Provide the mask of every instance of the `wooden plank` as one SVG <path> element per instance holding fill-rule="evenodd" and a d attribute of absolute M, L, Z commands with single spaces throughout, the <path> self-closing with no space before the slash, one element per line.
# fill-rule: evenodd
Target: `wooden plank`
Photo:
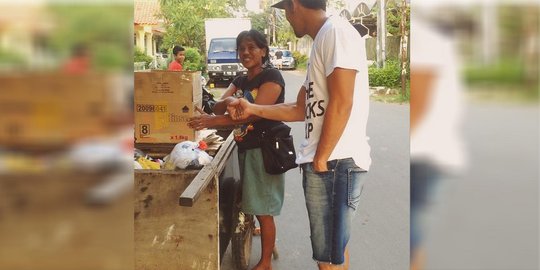
<path fill-rule="evenodd" d="M 196 176 L 194 175 L 198 174 L 199 170 L 183 170 L 179 169 L 175 170 L 168 170 L 162 169 L 158 170 L 146 169 L 138 169 L 134 171 L 136 175 L 140 174 L 155 175 L 191 175 Z"/>
<path fill-rule="evenodd" d="M 217 179 L 222 171 L 233 150 L 236 145 L 234 139 L 234 135 L 231 133 L 221 147 L 221 148 L 210 164 L 205 165 L 185 190 L 179 197 L 179 205 L 184 206 L 192 207 L 202 193 L 213 179 Z"/>

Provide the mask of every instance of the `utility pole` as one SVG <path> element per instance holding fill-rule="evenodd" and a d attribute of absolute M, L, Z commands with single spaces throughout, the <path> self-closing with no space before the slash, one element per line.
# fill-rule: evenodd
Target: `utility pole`
<path fill-rule="evenodd" d="M 406 88 L 407 66 L 407 61 L 408 57 L 407 53 L 408 41 L 408 32 L 406 27 L 407 13 L 407 7 L 406 0 L 401 0 L 401 20 L 400 25 L 401 31 L 401 40 L 400 44 L 401 50 L 401 89 L 402 95 L 405 94 Z"/>
<path fill-rule="evenodd" d="M 276 9 L 272 8 L 270 10 L 270 15 L 267 19 L 268 24 L 267 29 L 267 33 L 265 29 L 265 34 L 267 34 L 267 40 L 269 44 L 270 45 L 275 44 L 276 21 L 276 17 L 275 13 L 277 12 Z M 267 7 L 274 4 L 274 0 L 268 0 L 262 0 L 262 8 L 265 12 L 267 9 Z M 269 4 L 268 5 L 268 1 L 271 3 Z"/>
<path fill-rule="evenodd" d="M 276 30 L 276 18 L 275 13 L 277 12 L 275 8 L 273 9 L 272 10 L 272 43 L 270 44 L 275 44 L 276 42 L 276 36 L 275 38 Z"/>
<path fill-rule="evenodd" d="M 377 20 L 377 68 L 381 68 L 385 66 L 386 35 L 386 9 L 385 0 L 378 0 L 379 4 L 379 12 Z"/>
<path fill-rule="evenodd" d="M 498 25 L 498 21 L 497 6 L 499 5 L 487 0 L 484 0 L 482 3 L 481 15 L 482 23 L 482 28 L 481 53 L 482 51 L 481 59 L 483 65 L 489 65 L 494 63 L 498 59 L 499 51 L 498 45 L 499 41 Z"/>

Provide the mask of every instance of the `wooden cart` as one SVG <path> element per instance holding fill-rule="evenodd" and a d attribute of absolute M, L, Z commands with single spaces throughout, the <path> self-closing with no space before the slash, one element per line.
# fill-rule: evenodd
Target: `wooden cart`
<path fill-rule="evenodd" d="M 135 269 L 139 270 L 148 269 L 158 270 L 201 269 L 207 270 L 218 269 L 225 251 L 230 241 L 236 269 L 247 269 L 251 249 L 252 233 L 254 226 L 253 216 L 243 214 L 240 210 L 241 194 L 236 146 L 231 133 L 219 150 L 211 163 L 198 170 L 136 170 L 134 186 L 134 213 Z M 167 151 L 172 150 L 172 144 Z"/>

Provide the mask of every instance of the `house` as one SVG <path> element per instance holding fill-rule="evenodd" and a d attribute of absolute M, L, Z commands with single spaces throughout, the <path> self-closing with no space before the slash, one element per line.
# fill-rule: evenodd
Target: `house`
<path fill-rule="evenodd" d="M 50 58 L 46 52 L 47 38 L 53 30 L 55 25 L 53 19 L 48 13 L 43 5 L 35 4 L 5 4 L 0 9 L 0 69 L 7 68 L 26 66 L 34 67 L 39 66 L 50 65 Z"/>
<path fill-rule="evenodd" d="M 160 17 L 161 10 L 159 0 L 134 0 L 134 46 L 146 54 L 153 57 L 157 52 L 165 31 L 164 24 L 164 19 Z"/>

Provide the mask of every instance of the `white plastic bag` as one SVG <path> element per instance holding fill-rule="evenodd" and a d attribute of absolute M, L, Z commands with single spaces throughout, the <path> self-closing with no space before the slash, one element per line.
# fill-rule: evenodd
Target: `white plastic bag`
<path fill-rule="evenodd" d="M 198 169 L 212 161 L 212 157 L 203 151 L 198 148 L 199 144 L 191 141 L 183 141 L 185 142 L 178 143 L 173 149 L 170 155 L 165 158 L 164 168 L 171 170 L 176 168 L 185 169 L 189 167 L 191 168 Z"/>

